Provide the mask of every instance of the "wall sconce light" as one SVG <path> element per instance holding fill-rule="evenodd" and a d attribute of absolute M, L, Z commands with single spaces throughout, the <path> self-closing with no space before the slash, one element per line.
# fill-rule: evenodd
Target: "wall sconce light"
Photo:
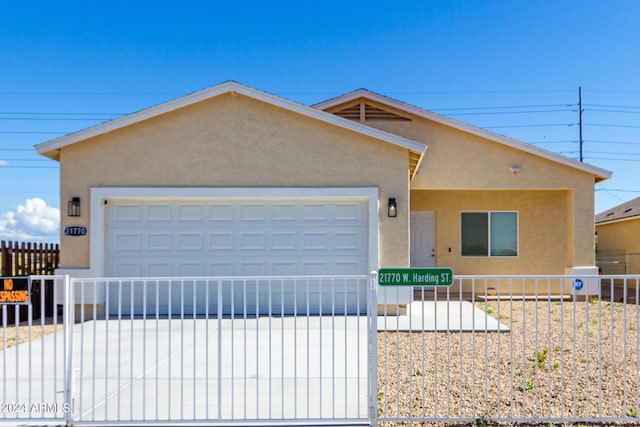
<path fill-rule="evenodd" d="M 514 175 L 520 171 L 520 166 L 514 165 L 512 165 L 508 168 L 511 173 L 512 174 Z"/>
<path fill-rule="evenodd" d="M 68 216 L 73 217 L 79 217 L 80 215 L 80 198 L 78 197 L 73 197 L 68 203 Z"/>
<path fill-rule="evenodd" d="M 397 217 L 397 208 L 396 199 L 394 198 L 389 198 L 388 203 L 388 217 Z"/>

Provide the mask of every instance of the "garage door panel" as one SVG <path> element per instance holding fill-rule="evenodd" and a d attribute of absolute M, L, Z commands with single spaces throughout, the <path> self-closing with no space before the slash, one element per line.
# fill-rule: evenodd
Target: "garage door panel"
<path fill-rule="evenodd" d="M 208 214 L 207 219 L 208 222 L 221 223 L 230 223 L 234 221 L 234 207 L 232 203 L 217 203 L 207 205 Z"/>
<path fill-rule="evenodd" d="M 209 250 L 214 251 L 232 251 L 234 248 L 234 234 L 231 232 L 210 232 L 209 235 Z"/>
<path fill-rule="evenodd" d="M 347 274 L 366 274 L 368 270 L 368 204 L 364 201 L 273 201 L 251 201 L 109 202 L 107 219 L 107 274 L 113 276 L 283 276 Z M 275 300 L 284 301 L 284 308 L 273 306 L 273 310 L 292 313 L 298 305 L 309 306 L 309 312 L 330 312 L 331 300 L 342 299 L 341 303 L 336 301 L 336 310 L 353 312 L 366 302 L 366 290 L 361 296 L 349 289 L 342 297 L 336 286 L 332 289 L 310 286 L 311 295 L 295 290 L 292 283 L 288 289 L 273 290 L 273 294 L 258 287 L 250 289 L 245 283 L 240 291 L 227 289 L 223 293 L 223 306 L 226 313 L 240 313 L 245 305 L 254 307 L 248 312 L 261 313 Z M 207 300 L 212 307 L 211 313 L 217 311 L 217 300 L 199 295 L 204 290 L 196 290 L 197 310 L 204 310 Z M 175 304 L 169 305 L 168 300 L 164 302 L 164 311 L 176 310 Z M 176 291 L 167 284 L 164 292 L 174 295 Z M 139 300 L 137 310 L 146 304 Z"/>
<path fill-rule="evenodd" d="M 204 243 L 204 235 L 200 232 L 178 232 L 175 233 L 177 245 L 175 249 L 179 252 L 190 251 L 196 251 L 201 253 L 205 250 Z"/>
<path fill-rule="evenodd" d="M 124 251 L 139 251 L 143 249 L 141 242 L 141 235 L 137 232 L 122 232 L 114 234 L 113 238 L 112 253 L 115 254 L 121 253 Z"/>
<path fill-rule="evenodd" d="M 136 222 L 152 223 L 166 223 L 171 222 L 173 217 L 172 206 L 166 203 L 164 204 L 154 204 L 143 206 L 139 209 L 138 218 Z M 131 222 L 135 219 L 131 218 Z"/>
<path fill-rule="evenodd" d="M 271 261 L 271 274 L 275 276 L 292 276 L 296 275 L 298 270 L 298 266 L 296 262 L 292 261 L 287 261 L 284 260 L 280 261 Z"/>
<path fill-rule="evenodd" d="M 192 221 L 202 222 L 204 219 L 204 206 L 195 204 L 191 205 L 182 204 L 177 206 L 177 210 L 176 217 L 181 222 L 194 222 Z"/>
<path fill-rule="evenodd" d="M 236 209 L 235 218 L 240 222 L 258 222 L 263 223 L 267 219 L 265 213 L 266 209 L 264 203 L 242 203 L 237 205 Z"/>
<path fill-rule="evenodd" d="M 146 274 L 151 277 L 168 277 L 175 276 L 172 263 L 166 262 L 147 262 L 147 269 Z"/>
<path fill-rule="evenodd" d="M 146 249 L 149 251 L 169 251 L 173 249 L 172 234 L 168 232 L 151 232 L 146 235 Z"/>
<path fill-rule="evenodd" d="M 238 233 L 238 247 L 240 252 L 253 252 L 257 251 L 264 252 L 267 250 L 266 243 L 266 233 L 262 231 L 258 231 L 254 232 L 242 232 Z"/>

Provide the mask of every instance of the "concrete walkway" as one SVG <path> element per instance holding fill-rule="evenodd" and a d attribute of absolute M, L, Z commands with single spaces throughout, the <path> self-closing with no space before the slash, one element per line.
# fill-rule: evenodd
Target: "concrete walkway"
<path fill-rule="evenodd" d="M 378 331 L 410 331 L 417 332 L 421 331 L 456 332 L 462 331 L 467 332 L 475 331 L 482 332 L 494 332 L 498 331 L 508 332 L 509 328 L 468 301 L 415 301 L 409 305 L 406 315 L 397 316 L 378 316 Z"/>

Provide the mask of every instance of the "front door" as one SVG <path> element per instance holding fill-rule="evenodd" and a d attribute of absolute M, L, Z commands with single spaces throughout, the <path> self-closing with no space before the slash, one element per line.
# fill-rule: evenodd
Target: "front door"
<path fill-rule="evenodd" d="M 424 211 L 418 212 L 411 212 L 410 221 L 410 267 L 436 267 L 435 238 L 435 212 Z"/>

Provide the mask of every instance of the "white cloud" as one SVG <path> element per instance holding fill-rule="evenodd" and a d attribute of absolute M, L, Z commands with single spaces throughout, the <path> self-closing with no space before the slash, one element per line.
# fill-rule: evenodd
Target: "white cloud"
<path fill-rule="evenodd" d="M 27 199 L 24 205 L 19 205 L 14 211 L 10 211 L 0 215 L 0 238 L 8 240 L 57 242 L 59 239 L 59 233 L 60 213 L 59 209 L 48 206 L 45 201 L 39 198 Z"/>
<path fill-rule="evenodd" d="M 0 160 L 0 166 L 5 166 L 9 165 L 9 162 L 5 160 Z"/>

